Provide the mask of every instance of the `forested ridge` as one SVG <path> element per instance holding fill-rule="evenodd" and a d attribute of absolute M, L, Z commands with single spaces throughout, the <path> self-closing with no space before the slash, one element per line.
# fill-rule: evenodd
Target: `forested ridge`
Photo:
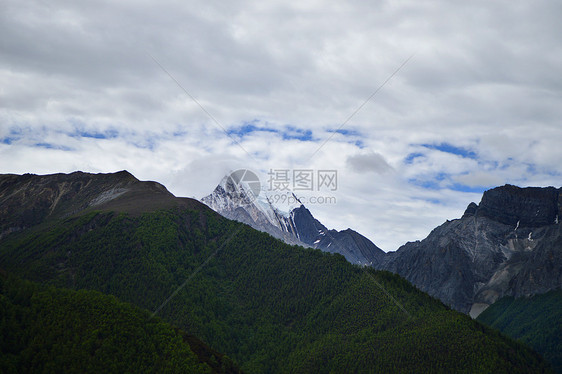
<path fill-rule="evenodd" d="M 556 372 L 562 373 L 562 290 L 555 290 L 544 294 L 518 298 L 506 297 L 499 300 L 488 308 L 479 316 L 478 320 L 501 331 L 505 334 L 526 343 L 540 353 L 553 365 Z"/>
<path fill-rule="evenodd" d="M 440 302 L 423 293 L 398 276 L 351 265 L 341 256 L 289 245 L 239 223 L 227 220 L 207 209 L 194 210 L 178 208 L 135 215 L 96 212 L 52 222 L 28 231 L 12 234 L 1 242 L 0 263 L 9 272 L 54 286 L 75 289 L 93 289 L 150 311 L 157 310 L 167 298 L 187 280 L 186 284 L 158 313 L 164 320 L 200 338 L 218 351 L 230 356 L 247 372 L 469 372 L 510 373 L 549 372 L 548 366 L 541 357 L 526 347 L 446 307 Z"/>
<path fill-rule="evenodd" d="M 60 289 L 52 286 L 44 286 L 4 274 L 0 276 L 0 373 L 160 373 L 234 373 L 238 371 L 227 357 L 217 354 L 208 358 L 204 354 L 212 354 L 205 345 L 158 318 L 152 318 L 148 312 L 126 303 L 118 301 L 114 296 L 104 295 L 96 291 Z"/>

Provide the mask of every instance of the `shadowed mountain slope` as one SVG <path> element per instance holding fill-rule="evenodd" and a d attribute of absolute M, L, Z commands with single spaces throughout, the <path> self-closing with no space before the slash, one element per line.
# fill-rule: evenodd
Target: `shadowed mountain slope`
<path fill-rule="evenodd" d="M 462 218 L 449 221 L 433 230 L 424 240 L 405 244 L 395 252 L 388 253 L 384 264 L 378 267 L 401 275 L 419 288 L 456 309 L 474 316 L 503 296 L 526 296 L 543 293 L 562 286 L 562 226 L 558 218 L 562 215 L 561 189 L 551 188 L 522 188 L 506 185 L 485 192 L 479 205 L 472 203 L 468 206 Z"/>

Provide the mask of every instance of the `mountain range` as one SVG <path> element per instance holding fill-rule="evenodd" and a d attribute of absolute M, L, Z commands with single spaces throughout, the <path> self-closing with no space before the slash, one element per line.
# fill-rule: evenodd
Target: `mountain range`
<path fill-rule="evenodd" d="M 368 239 L 355 231 L 350 229 L 340 231 L 327 229 L 323 224 L 318 221 L 293 193 L 288 193 L 287 200 L 291 199 L 294 203 L 288 213 L 282 212 L 275 206 L 267 196 L 260 195 L 255 199 L 246 199 L 251 193 L 242 181 L 237 181 L 227 175 L 209 196 L 204 197 L 201 201 L 225 217 L 245 223 L 256 229 L 267 233 L 290 244 L 295 244 L 307 247 L 317 248 L 330 253 L 338 253 L 344 256 L 350 263 L 367 266 L 382 264 L 385 253 Z"/>
<path fill-rule="evenodd" d="M 225 178 L 212 193 L 201 200 L 226 218 L 238 220 L 287 242 L 320 249 L 327 252 L 342 254 L 349 262 L 399 274 L 417 287 L 456 309 L 475 317 L 501 297 L 539 294 L 562 286 L 562 239 L 559 219 L 562 215 L 562 190 L 553 187 L 541 188 L 534 187 L 522 188 L 510 185 L 495 188 L 485 192 L 480 203 L 470 203 L 461 218 L 448 221 L 433 230 L 425 240 L 407 243 L 394 252 L 386 253 L 364 236 L 350 229 L 341 231 L 329 230 L 317 220 L 305 206 L 300 203 L 287 213 L 283 214 L 270 203 L 267 198 L 250 201 L 230 198 L 244 191 L 244 185 Z"/>
<path fill-rule="evenodd" d="M 165 364 L 187 351 L 188 361 L 177 361 L 177 365 L 201 365 L 213 372 L 238 371 L 237 366 L 246 372 L 508 372 L 513 373 L 550 372 L 549 367 L 537 353 L 435 300 L 395 274 L 368 266 L 354 266 L 338 253 L 326 253 L 319 248 L 290 245 L 236 221 L 226 219 L 196 200 L 176 197 L 156 182 L 140 182 L 129 173 L 93 174 L 77 172 L 68 175 L 0 175 L 0 276 L 9 280 L 0 282 L 2 368 L 25 369 L 25 357 L 35 357 L 36 367 L 63 370 L 65 365 L 108 362 L 108 370 L 118 366 L 107 352 L 119 352 L 134 365 L 151 365 L 134 359 L 135 344 L 112 346 L 139 336 L 149 344 L 143 347 L 148 358 L 165 351 Z M 308 243 L 302 222 L 313 222 L 315 231 L 328 233 L 301 205 L 292 217 L 296 231 Z M 152 328 L 138 323 L 145 317 L 148 322 L 155 317 L 163 321 Z M 358 248 L 362 248 L 361 236 L 343 232 Z M 92 290 L 117 298 L 119 304 L 86 290 Z M 186 333 L 201 344 L 185 346 Z M 67 306 L 48 311 L 48 304 L 65 302 Z M 72 349 L 72 363 L 64 363 L 66 349 Z M 88 309 L 106 311 L 103 321 Z M 26 286 L 26 281 L 39 282 L 41 286 Z M 346 244 L 343 238 L 328 247 Z M 299 214 L 308 213 L 307 220 L 300 221 Z M 91 318 L 92 324 L 73 322 Z M 533 231 L 532 240 L 543 234 Z M 31 354 L 39 348 L 41 355 Z M 96 372 L 84 367 L 83 372 Z"/>

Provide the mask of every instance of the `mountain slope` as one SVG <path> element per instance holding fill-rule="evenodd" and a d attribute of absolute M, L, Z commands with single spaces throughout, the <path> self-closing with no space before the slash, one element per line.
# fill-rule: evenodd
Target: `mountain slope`
<path fill-rule="evenodd" d="M 523 341 L 543 355 L 553 366 L 558 373 L 562 373 L 562 290 L 555 290 L 545 294 L 519 298 L 505 297 L 495 302 L 479 316 L 478 320 L 490 326 L 498 329 L 510 337 Z"/>
<path fill-rule="evenodd" d="M 225 366 L 200 363 L 187 341 L 188 336 L 156 318 L 151 319 L 149 313 L 105 295 L 92 291 L 74 291 L 42 286 L 7 276 L 0 276 L 0 371 L 4 373 L 27 372 L 42 372 L 121 373 L 125 372 L 198 373 L 233 373 L 238 371 L 221 354 L 216 356 Z M 205 348 L 203 344 L 192 341 L 191 345 L 199 351 Z"/>
<path fill-rule="evenodd" d="M 201 199 L 201 201 L 220 214 L 229 219 L 235 220 L 249 225 L 257 230 L 269 233 L 274 237 L 282 240 L 289 244 L 307 245 L 299 240 L 294 223 L 290 216 L 284 214 L 274 207 L 269 200 L 262 195 L 255 197 L 243 183 L 244 182 L 234 180 L 231 176 L 226 176 L 211 194 Z"/>
<path fill-rule="evenodd" d="M 247 198 L 252 194 L 243 183 L 238 183 L 227 175 L 209 196 L 203 197 L 202 202 L 223 216 L 249 225 L 257 230 L 265 232 L 289 244 L 293 244 L 320 249 L 326 252 L 342 254 L 352 264 L 367 265 L 380 264 L 385 255 L 383 251 L 362 235 L 350 229 L 340 231 L 327 229 L 324 225 L 314 218 L 310 211 L 304 206 L 294 194 L 287 193 L 285 201 L 294 201 L 288 213 L 284 213 L 277 209 L 265 195 L 265 190 L 255 199 Z"/>
<path fill-rule="evenodd" d="M 31 174 L 19 175 L 8 174 L 0 175 L 0 238 L 12 232 L 16 232 L 39 224 L 49 220 L 68 217 L 85 211 L 98 210 L 108 210 L 136 214 L 180 205 L 186 207 L 201 205 L 192 199 L 175 198 L 164 186 L 155 182 L 142 182 L 138 180 L 127 171 L 122 171 L 117 173 L 107 174 L 93 174 L 78 172 L 67 174 L 57 174 L 40 176 Z"/>
<path fill-rule="evenodd" d="M 435 229 L 422 241 L 407 243 L 396 251 L 387 254 L 383 264 L 376 267 L 398 273 L 420 288 L 458 310 L 476 316 L 482 310 L 503 296 L 519 296 L 543 293 L 562 286 L 562 226 L 558 219 L 562 212 L 561 190 L 554 188 L 522 188 L 506 185 L 485 192 L 479 205 L 472 203 L 468 206 L 462 218 L 447 222 Z"/>
<path fill-rule="evenodd" d="M 548 372 L 548 368 L 540 357 L 522 345 L 505 338 L 466 316 L 450 310 L 395 275 L 350 265 L 342 256 L 289 245 L 239 223 L 223 218 L 201 204 L 193 204 L 189 209 L 181 205 L 136 215 L 120 212 L 88 212 L 57 220 L 50 218 L 50 223 L 6 235 L 0 242 L 0 263 L 3 268 L 21 276 L 54 285 L 76 289 L 89 288 L 110 294 L 149 310 L 158 310 L 162 318 L 202 338 L 216 349 L 235 358 L 247 372 L 357 372 L 367 371 L 396 372 L 428 371 L 435 372 Z"/>

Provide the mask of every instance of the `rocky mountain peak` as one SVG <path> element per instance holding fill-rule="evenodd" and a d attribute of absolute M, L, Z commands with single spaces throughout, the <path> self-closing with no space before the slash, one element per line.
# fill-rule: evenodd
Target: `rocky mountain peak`
<path fill-rule="evenodd" d="M 461 219 L 450 220 L 436 228 L 423 241 L 405 244 L 398 251 L 388 253 L 383 264 L 377 267 L 400 274 L 422 290 L 460 311 L 476 316 L 489 305 L 504 296 L 527 296 L 562 287 L 562 227 L 559 220 L 562 202 L 560 195 L 562 189 L 551 187 L 533 187 L 521 188 L 510 184 L 485 191 L 479 205 L 470 202 Z"/>
<path fill-rule="evenodd" d="M 478 209 L 478 205 L 476 203 L 472 202 L 467 206 L 467 207 L 462 217 L 463 218 L 473 216 L 475 215 Z"/>
<path fill-rule="evenodd" d="M 239 182 L 230 180 L 230 176 L 226 176 L 210 195 L 204 197 L 201 201 L 220 214 L 227 218 L 236 220 L 247 224 L 258 230 L 263 231 L 290 244 L 294 244 L 316 248 L 329 252 L 342 254 L 351 263 L 363 265 L 368 265 L 381 262 L 384 255 L 383 251 L 366 238 L 350 229 L 343 231 L 329 230 L 313 216 L 294 193 L 288 192 L 283 204 L 283 211 L 274 205 L 265 191 L 253 199 L 248 199 L 248 187 Z"/>
<path fill-rule="evenodd" d="M 511 185 L 505 185 L 486 191 L 483 195 L 482 199 L 477 209 L 476 214 L 490 218 L 498 222 L 509 225 L 524 227 L 538 227 L 553 224 L 560 213 L 561 190 L 553 187 L 539 188 L 541 187 L 532 187 L 522 188 Z"/>
<path fill-rule="evenodd" d="M 92 174 L 79 171 L 68 174 L 61 173 L 48 175 L 25 174 L 21 175 L 9 174 L 0 175 L 0 239 L 8 233 L 21 230 L 38 224 L 48 219 L 55 219 L 68 217 L 88 209 L 93 210 L 110 210 L 133 213 L 135 214 L 180 204 L 194 205 L 193 201 L 178 199 L 159 183 L 150 181 L 140 181 L 127 171 L 124 170 L 116 173 L 101 174 Z"/>

